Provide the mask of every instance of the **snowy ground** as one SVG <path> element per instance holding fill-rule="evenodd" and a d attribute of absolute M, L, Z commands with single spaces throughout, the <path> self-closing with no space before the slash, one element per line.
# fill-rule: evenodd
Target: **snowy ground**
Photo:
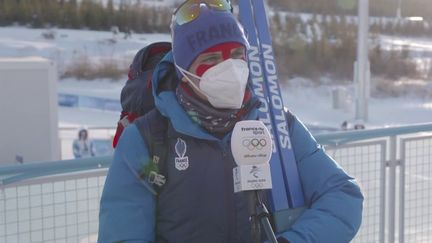
<path fill-rule="evenodd" d="M 64 29 L 53 29 L 49 30 L 43 29 L 31 29 L 23 27 L 0 27 L 0 57 L 41 56 L 56 61 L 60 73 L 62 73 L 67 66 L 77 60 L 85 58 L 93 62 L 97 62 L 107 60 L 115 60 L 121 65 L 128 65 L 137 51 L 138 50 L 148 44 L 157 41 L 169 41 L 170 37 L 166 34 L 133 34 L 129 39 L 124 39 L 124 34 L 120 33 L 115 35 L 111 32 L 103 31 L 74 30 Z M 55 39 L 45 39 L 42 35 L 48 32 L 54 32 Z"/>
<path fill-rule="evenodd" d="M 354 89 L 353 85 L 325 85 L 315 86 L 302 79 L 294 79 L 289 81 L 290 85 L 282 85 L 284 104 L 296 114 L 307 124 L 323 127 L 337 128 L 338 129 L 342 122 L 346 120 L 350 123 L 355 123 L 355 106 Z M 413 93 L 408 96 L 404 97 L 374 98 L 370 98 L 369 103 L 369 119 L 366 123 L 366 128 L 372 128 L 393 126 L 406 125 L 410 124 L 432 122 L 432 99 L 418 98 Z M 333 109 L 333 93 L 335 89 L 341 89 L 346 92 L 347 99 L 343 102 L 340 109 Z"/>
<path fill-rule="evenodd" d="M 61 29 L 55 30 L 56 39 L 50 40 L 44 39 L 41 34 L 47 30 L 41 29 L 30 29 L 22 27 L 0 27 L 0 57 L 35 56 L 40 56 L 57 61 L 60 72 L 77 57 L 84 56 L 96 62 L 105 59 L 117 60 L 125 65 L 129 64 L 137 50 L 154 41 L 169 41 L 170 37 L 166 34 L 133 34 L 131 38 L 125 40 L 122 34 L 114 35 L 110 32 L 79 30 L 69 30 Z M 282 85 L 282 91 L 285 105 L 302 119 L 306 124 L 337 129 L 344 120 L 354 122 L 354 90 L 352 85 L 346 85 L 342 87 L 331 84 L 314 85 L 310 81 L 299 78 L 288 81 L 288 85 Z M 371 98 L 369 105 L 369 120 L 365 127 L 380 127 L 428 122 L 432 122 L 432 101 L 424 98 L 418 98 L 415 93 L 404 97 L 382 98 Z M 73 79 L 59 80 L 58 92 L 105 98 L 119 99 L 121 89 L 125 82 L 125 78 L 119 81 L 105 80 L 89 81 L 81 81 Z M 61 127 L 70 126 L 88 126 L 115 126 L 119 115 L 117 112 L 113 112 L 61 107 L 59 111 L 59 122 Z M 423 39 L 382 37 L 383 45 L 403 46 L 407 44 L 418 50 L 432 50 L 432 39 Z M 333 109 L 333 103 L 332 90 L 338 87 L 345 89 L 347 98 L 343 105 L 342 109 Z M 429 81 L 429 89 L 431 85 Z"/>
<path fill-rule="evenodd" d="M 290 80 L 290 85 L 282 85 L 282 94 L 286 106 L 297 115 L 306 123 L 314 126 L 338 129 L 341 123 L 346 120 L 354 124 L 354 105 L 353 90 L 352 86 L 338 86 L 330 85 L 315 86 L 310 84 L 307 80 L 301 79 Z M 432 100 L 411 97 L 387 98 L 371 98 L 369 105 L 369 120 L 366 124 L 366 128 L 392 126 L 431 122 L 432 120 Z M 59 90 L 73 94 L 119 99 L 121 88 L 125 82 L 114 82 L 109 80 L 93 82 L 86 82 L 70 79 L 59 82 Z M 85 122 L 87 126 L 114 126 L 120 113 L 61 107 L 60 109 L 60 126 L 71 125 L 69 126 L 79 125 Z M 348 97 L 347 101 L 343 103 L 342 109 L 334 109 L 332 93 L 335 88 L 341 88 L 345 89 Z"/>

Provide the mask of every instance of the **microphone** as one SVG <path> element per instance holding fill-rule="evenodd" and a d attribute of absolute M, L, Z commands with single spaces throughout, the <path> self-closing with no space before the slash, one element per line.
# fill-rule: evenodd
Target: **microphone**
<path fill-rule="evenodd" d="M 273 151 L 272 147 L 273 145 L 270 133 L 265 125 L 262 121 L 254 120 L 238 121 L 233 130 L 231 137 L 231 148 L 234 159 L 237 165 L 233 170 L 234 193 L 245 192 L 249 199 L 249 208 L 251 215 L 251 222 L 252 238 L 253 242 L 261 242 L 260 223 L 263 225 L 265 232 L 270 243 L 278 243 L 270 224 L 268 217 L 268 212 L 260 197 L 259 191 L 272 188 L 272 182 L 269 162 Z"/>
<path fill-rule="evenodd" d="M 234 182 L 234 192 L 257 190 L 271 189 L 272 186 L 269 161 L 272 154 L 272 140 L 269 132 L 263 122 L 256 120 L 247 120 L 243 121 L 237 122 L 233 130 L 231 138 L 231 148 L 234 159 L 237 165 L 233 170 Z"/>

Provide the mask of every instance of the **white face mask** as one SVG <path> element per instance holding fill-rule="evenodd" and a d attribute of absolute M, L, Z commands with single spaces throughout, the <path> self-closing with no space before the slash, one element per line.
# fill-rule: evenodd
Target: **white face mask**
<path fill-rule="evenodd" d="M 241 108 L 248 80 L 249 72 L 247 62 L 241 59 L 232 59 L 230 58 L 210 68 L 200 77 L 192 73 L 191 73 L 176 65 L 179 70 L 192 86 L 200 93 L 206 97 L 212 106 L 223 109 L 239 109 Z M 198 88 L 186 74 L 191 76 L 200 80 Z"/>

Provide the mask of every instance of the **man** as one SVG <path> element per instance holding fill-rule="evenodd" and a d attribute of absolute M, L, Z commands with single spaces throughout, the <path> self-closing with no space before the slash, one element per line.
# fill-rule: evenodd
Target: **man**
<path fill-rule="evenodd" d="M 219 242 L 252 243 L 247 199 L 243 194 L 233 192 L 232 168 L 236 167 L 230 149 L 230 136 L 236 121 L 257 119 L 257 110 L 259 103 L 248 86 L 248 66 L 246 60 L 247 41 L 242 28 L 230 11 L 229 5 L 222 0 L 215 5 L 205 3 L 196 5 L 196 1 L 187 1 L 174 13 L 172 28 L 173 50 L 159 64 L 153 75 L 153 90 L 156 108 L 168 121 L 167 129 L 168 151 L 166 158 L 167 180 L 156 196 L 152 185 L 139 176 L 150 160 L 149 146 L 143 139 L 136 124 L 127 127 L 123 133 L 116 148 L 113 163 L 108 173 L 101 201 L 99 242 L 166 242 L 187 243 L 204 242 L 208 243 Z M 319 242 L 346 243 L 352 239 L 360 226 L 363 197 L 356 183 L 323 151 L 299 120 L 295 118 L 290 126 L 290 136 L 308 209 L 302 215 L 289 231 L 278 234 L 278 242 Z"/>

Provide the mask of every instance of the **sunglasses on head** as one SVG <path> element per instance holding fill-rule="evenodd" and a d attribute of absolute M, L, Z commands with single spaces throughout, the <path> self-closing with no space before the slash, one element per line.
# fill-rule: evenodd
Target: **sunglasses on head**
<path fill-rule="evenodd" d="M 187 0 L 179 6 L 174 12 L 173 15 L 177 24 L 182 25 L 190 22 L 196 19 L 200 14 L 201 8 L 201 4 L 205 5 L 210 9 L 221 11 L 232 11 L 232 7 L 229 0 Z"/>

